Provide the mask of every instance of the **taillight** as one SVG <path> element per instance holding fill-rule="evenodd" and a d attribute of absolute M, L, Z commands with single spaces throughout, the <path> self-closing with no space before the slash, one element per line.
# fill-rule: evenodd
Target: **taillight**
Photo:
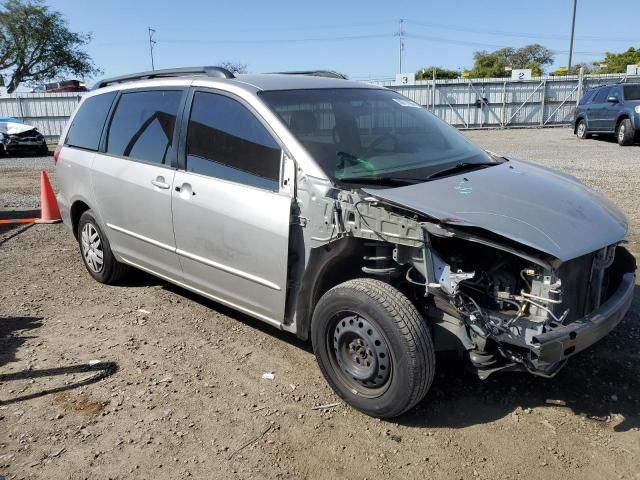
<path fill-rule="evenodd" d="M 62 149 L 62 145 L 57 145 L 55 149 L 53 157 L 54 159 L 54 165 L 56 165 L 58 161 L 59 157 L 60 154 Z"/>

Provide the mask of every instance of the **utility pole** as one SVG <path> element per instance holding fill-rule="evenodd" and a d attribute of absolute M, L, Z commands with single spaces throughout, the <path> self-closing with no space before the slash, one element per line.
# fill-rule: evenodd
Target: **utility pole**
<path fill-rule="evenodd" d="M 574 40 L 575 22 L 576 18 L 577 0 L 573 0 L 573 10 L 572 23 L 570 39 L 569 57 L 568 62 L 568 73 L 570 73 L 572 65 L 572 61 L 573 49 Z"/>
<path fill-rule="evenodd" d="M 152 71 L 155 70 L 154 63 L 154 58 L 153 54 L 154 46 L 156 42 L 153 38 L 154 33 L 155 34 L 156 30 L 151 28 L 152 27 L 148 27 L 149 43 L 151 62 L 151 67 Z"/>
<path fill-rule="evenodd" d="M 402 73 L 402 61 L 404 46 L 404 21 L 401 17 L 401 19 L 399 19 L 399 30 L 397 34 L 395 35 L 399 37 L 399 72 L 397 73 Z"/>

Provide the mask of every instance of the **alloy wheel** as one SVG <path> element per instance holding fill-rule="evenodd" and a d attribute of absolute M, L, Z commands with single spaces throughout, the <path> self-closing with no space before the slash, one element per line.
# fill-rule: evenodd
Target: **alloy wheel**
<path fill-rule="evenodd" d="M 93 224 L 89 223 L 86 223 L 83 228 L 81 234 L 81 241 L 83 257 L 87 267 L 96 273 L 101 272 L 104 266 L 103 254 L 104 255 L 102 243 L 99 233 Z"/>

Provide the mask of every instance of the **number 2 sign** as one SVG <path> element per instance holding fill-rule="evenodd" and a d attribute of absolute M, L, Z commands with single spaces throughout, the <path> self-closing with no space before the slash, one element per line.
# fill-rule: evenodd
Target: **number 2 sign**
<path fill-rule="evenodd" d="M 511 72 L 511 78 L 515 80 L 530 80 L 532 77 L 532 70 L 530 69 L 513 69 Z"/>

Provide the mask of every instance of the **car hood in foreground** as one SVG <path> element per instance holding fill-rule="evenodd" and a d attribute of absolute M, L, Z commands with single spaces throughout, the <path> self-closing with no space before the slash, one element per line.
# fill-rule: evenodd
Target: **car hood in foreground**
<path fill-rule="evenodd" d="M 628 232 L 628 223 L 623 213 L 606 198 L 584 185 L 574 177 L 528 162 L 511 160 L 499 165 L 413 185 L 384 189 L 364 189 L 367 193 L 377 198 L 426 215 L 453 226 L 476 227 L 486 230 L 549 254 L 564 262 L 621 241 Z"/>
<path fill-rule="evenodd" d="M 23 124 L 23 123 L 8 121 L 0 121 L 0 132 L 9 135 L 14 135 L 22 133 L 31 130 L 35 130 L 35 127 Z"/>

